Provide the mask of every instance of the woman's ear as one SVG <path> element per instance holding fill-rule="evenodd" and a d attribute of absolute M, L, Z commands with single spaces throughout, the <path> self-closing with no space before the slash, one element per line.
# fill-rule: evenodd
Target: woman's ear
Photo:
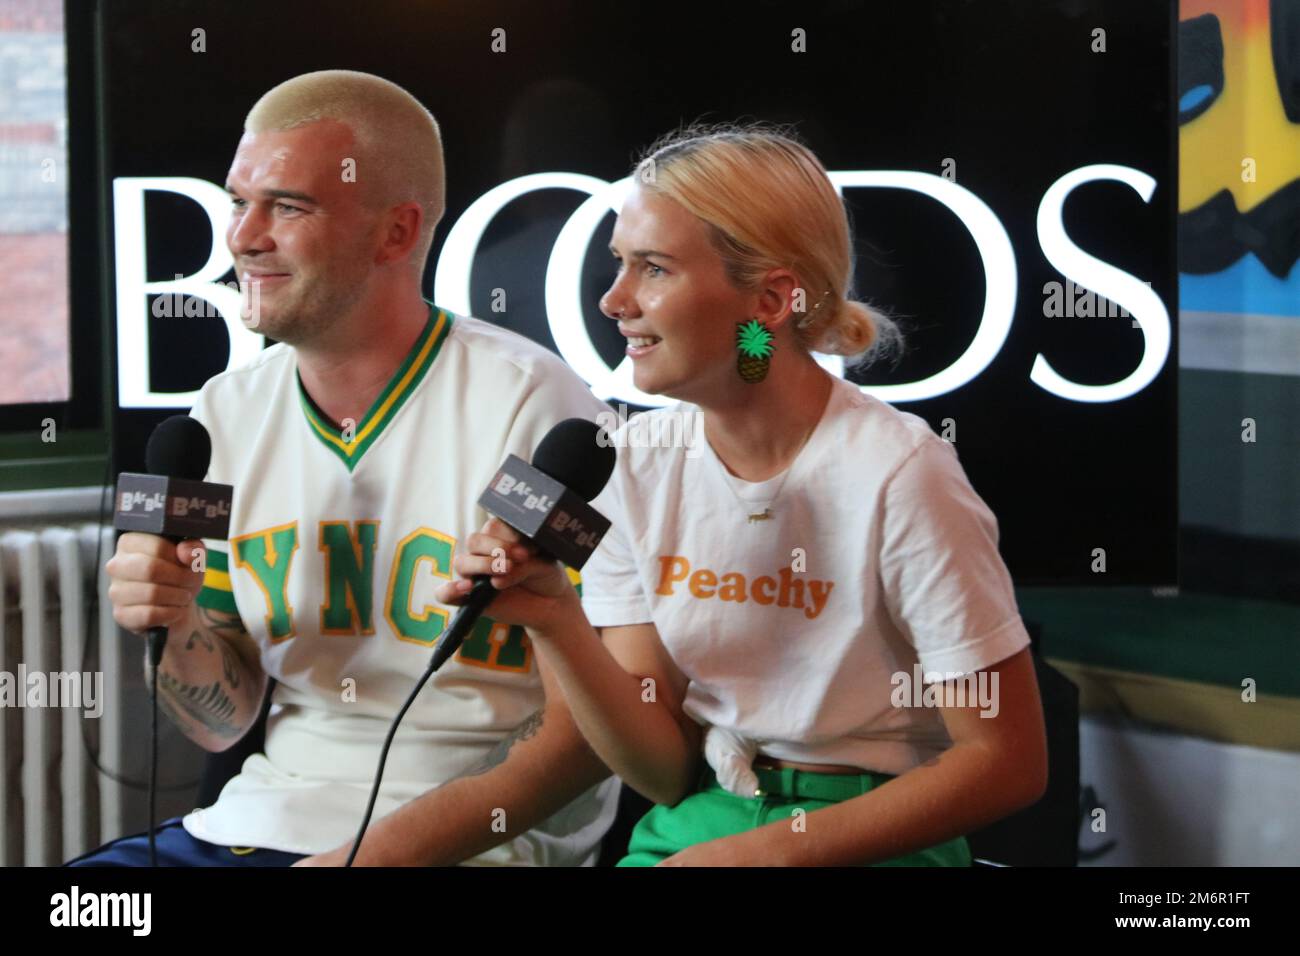
<path fill-rule="evenodd" d="M 766 275 L 758 293 L 755 317 L 772 329 L 779 328 L 789 321 L 796 320 L 812 307 L 810 293 L 801 286 L 798 276 L 789 269 L 773 269 Z"/>

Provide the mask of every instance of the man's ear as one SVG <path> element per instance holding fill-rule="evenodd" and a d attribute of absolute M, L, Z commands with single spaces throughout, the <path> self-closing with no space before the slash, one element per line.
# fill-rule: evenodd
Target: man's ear
<path fill-rule="evenodd" d="M 377 264 L 406 261 L 419 241 L 423 217 L 423 208 L 418 202 L 408 201 L 392 208 L 386 213 L 380 245 L 376 260 Z"/>

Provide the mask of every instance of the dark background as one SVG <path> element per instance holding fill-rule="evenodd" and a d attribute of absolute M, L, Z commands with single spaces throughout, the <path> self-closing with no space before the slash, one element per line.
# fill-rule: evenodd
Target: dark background
<path fill-rule="evenodd" d="M 1177 316 L 1174 234 L 1176 171 L 1171 4 L 1071 0 L 980 3 L 753 2 L 718 11 L 697 3 L 544 3 L 277 2 L 263 6 L 169 0 L 107 0 L 98 28 L 103 176 L 192 176 L 223 183 L 247 110 L 265 90 L 298 73 L 336 67 L 377 73 L 407 88 L 432 111 L 444 131 L 448 203 L 425 279 L 428 295 L 442 241 L 465 207 L 505 179 L 542 171 L 579 172 L 611 180 L 626 176 L 639 149 L 684 121 L 754 119 L 793 123 L 829 170 L 890 169 L 941 173 L 944 158 L 956 160 L 956 180 L 990 206 L 1012 239 L 1018 270 L 1017 309 L 1010 337 L 985 373 L 953 394 L 897 406 L 938 423 L 955 418 L 959 456 L 972 482 L 999 518 L 1002 553 L 1017 584 L 1098 584 L 1090 569 L 1093 548 L 1106 548 L 1108 585 L 1163 585 L 1177 583 L 1176 320 L 1173 350 L 1159 378 L 1132 399 L 1103 405 L 1064 401 L 1028 381 L 1039 350 L 1064 376 L 1089 384 L 1127 376 L 1141 355 L 1141 333 L 1124 318 L 1043 318 L 1043 284 L 1063 280 L 1041 255 L 1033 221 L 1043 194 L 1059 176 L 1090 163 L 1118 163 L 1145 171 L 1159 183 L 1149 205 L 1121 183 L 1094 183 L 1076 190 L 1065 207 L 1065 229 L 1079 247 L 1152 285 L 1172 318 Z M 850 189 L 845 193 L 858 245 L 857 293 L 905 320 L 911 352 L 901 365 L 849 376 L 862 384 L 905 383 L 940 371 L 966 349 L 981 314 L 985 282 L 972 238 L 944 206 L 907 191 Z M 474 274 L 473 313 L 552 346 L 542 305 L 542 277 L 555 233 L 586 195 L 555 189 L 508 205 L 484 236 Z M 228 341 L 221 318 L 151 319 L 151 375 L 155 389 L 189 391 L 225 367 Z M 147 203 L 150 279 L 190 273 L 205 261 L 213 238 L 202 213 L 181 197 L 154 193 Z M 595 305 L 614 272 L 605 248 L 613 215 L 594 236 L 584 271 L 584 304 L 592 339 L 612 366 L 623 342 Z M 118 409 L 114 417 L 114 469 L 141 469 L 147 433 L 168 411 Z M 490 312 L 490 289 L 507 288 L 508 313 Z M 791 29 L 807 32 L 807 53 L 791 53 Z M 491 30 L 506 29 L 506 53 L 491 52 Z M 190 52 L 195 28 L 206 30 L 206 53 Z M 1106 30 L 1106 53 L 1090 51 L 1095 28 Z"/>

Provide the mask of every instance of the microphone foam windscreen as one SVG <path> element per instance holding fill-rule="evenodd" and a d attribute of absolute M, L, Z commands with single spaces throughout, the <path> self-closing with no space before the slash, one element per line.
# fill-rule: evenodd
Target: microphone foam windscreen
<path fill-rule="evenodd" d="M 607 436 L 603 445 L 596 439 L 603 429 L 594 422 L 578 418 L 569 418 L 555 425 L 544 437 L 535 451 L 532 461 L 533 466 L 589 501 L 596 497 L 607 483 L 616 463 L 616 451 Z"/>
<path fill-rule="evenodd" d="M 176 415 L 167 419 L 157 426 L 149 438 L 146 448 L 146 467 L 149 474 L 199 481 L 203 480 L 208 470 L 211 456 L 211 440 L 207 430 L 197 419 L 184 415 Z"/>

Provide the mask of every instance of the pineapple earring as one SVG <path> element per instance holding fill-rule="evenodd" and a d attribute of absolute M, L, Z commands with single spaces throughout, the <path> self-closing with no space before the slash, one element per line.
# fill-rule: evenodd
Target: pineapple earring
<path fill-rule="evenodd" d="M 765 324 L 757 319 L 752 319 L 746 322 L 737 323 L 737 336 L 736 345 L 738 354 L 737 368 L 742 380 L 750 385 L 762 382 L 766 377 L 770 367 L 770 358 L 775 348 L 772 333 Z"/>

